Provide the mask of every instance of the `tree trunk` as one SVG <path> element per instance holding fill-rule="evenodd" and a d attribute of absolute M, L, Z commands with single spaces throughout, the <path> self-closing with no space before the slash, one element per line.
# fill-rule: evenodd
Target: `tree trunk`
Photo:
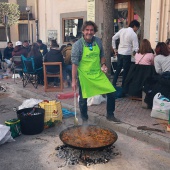
<path fill-rule="evenodd" d="M 9 42 L 8 29 L 8 25 L 6 23 L 5 28 L 6 38 L 7 42 Z"/>
<path fill-rule="evenodd" d="M 104 12 L 103 23 L 103 36 L 102 40 L 104 49 L 104 53 L 106 58 L 106 64 L 108 68 L 108 76 L 110 79 L 111 71 L 111 54 L 112 42 L 112 38 L 114 31 L 114 0 L 103 0 L 103 8 Z"/>

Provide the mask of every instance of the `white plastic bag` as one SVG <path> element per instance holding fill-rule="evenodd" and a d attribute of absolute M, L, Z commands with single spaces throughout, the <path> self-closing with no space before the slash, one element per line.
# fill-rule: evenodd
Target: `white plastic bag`
<path fill-rule="evenodd" d="M 15 141 L 12 137 L 11 135 L 10 128 L 9 126 L 1 125 L 0 123 L 0 145 L 5 143 L 6 142 L 10 142 Z"/>
<path fill-rule="evenodd" d="M 162 119 L 167 120 L 169 119 L 170 107 L 170 102 L 166 101 L 161 99 L 161 95 L 162 97 L 161 93 L 157 93 L 154 97 L 153 101 L 153 105 L 151 113 L 151 117 Z"/>
<path fill-rule="evenodd" d="M 106 101 L 106 99 L 101 95 L 97 95 L 92 97 L 91 97 L 87 99 L 87 106 L 96 105 L 102 104 L 101 103 Z"/>
<path fill-rule="evenodd" d="M 26 108 L 32 108 L 33 107 L 39 103 L 43 101 L 43 100 L 31 98 L 29 99 L 27 99 L 23 101 L 22 105 L 19 106 L 18 109 L 19 110 Z"/>

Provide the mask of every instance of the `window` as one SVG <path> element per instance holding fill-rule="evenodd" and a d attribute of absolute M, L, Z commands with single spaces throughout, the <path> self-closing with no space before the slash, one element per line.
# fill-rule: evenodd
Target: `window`
<path fill-rule="evenodd" d="M 19 35 L 19 40 L 23 42 L 23 41 L 28 39 L 28 25 L 26 24 L 20 24 L 18 25 Z"/>
<path fill-rule="evenodd" d="M 81 28 L 83 24 L 83 19 L 81 18 L 77 18 L 73 19 L 63 19 L 63 41 L 66 42 L 71 42 L 72 40 L 81 38 L 82 35 Z"/>
<path fill-rule="evenodd" d="M 126 3 L 121 3 L 115 4 L 115 11 L 114 26 L 114 31 L 115 33 L 119 31 L 120 29 L 128 26 L 128 2 L 124 2 Z"/>
<path fill-rule="evenodd" d="M 5 27 L 0 27 L 0 41 L 5 41 L 3 42 L 7 41 L 5 29 Z M 10 40 L 10 28 L 8 28 L 8 34 Z"/>
<path fill-rule="evenodd" d="M 7 2 L 8 4 L 8 0 L 0 0 L 0 2 Z"/>
<path fill-rule="evenodd" d="M 17 4 L 19 5 L 19 10 L 22 14 L 23 11 L 25 14 L 26 10 L 27 0 L 17 0 Z"/>
<path fill-rule="evenodd" d="M 114 11 L 115 16 L 114 21 L 114 33 L 117 33 L 120 29 L 124 27 L 128 27 L 128 26 L 133 19 L 134 21 L 134 19 L 139 21 L 141 25 L 140 29 L 137 32 L 137 36 L 138 34 L 139 41 L 143 39 L 143 31 L 144 15 L 144 3 L 146 3 L 142 0 L 135 1 L 133 0 L 115 0 Z"/>

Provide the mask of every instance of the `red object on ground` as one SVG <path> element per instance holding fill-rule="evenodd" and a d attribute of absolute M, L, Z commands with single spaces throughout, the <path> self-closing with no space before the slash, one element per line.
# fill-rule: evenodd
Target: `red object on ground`
<path fill-rule="evenodd" d="M 57 96 L 55 96 L 59 99 L 63 99 L 74 98 L 74 92 L 71 92 L 67 93 L 57 94 Z M 76 97 L 78 97 L 78 93 L 76 93 Z"/>

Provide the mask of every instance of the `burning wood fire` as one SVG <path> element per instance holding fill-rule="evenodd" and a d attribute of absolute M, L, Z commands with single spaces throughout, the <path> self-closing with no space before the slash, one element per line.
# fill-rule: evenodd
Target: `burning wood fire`
<path fill-rule="evenodd" d="M 60 168 L 68 165 L 72 165 L 83 164 L 88 167 L 88 166 L 96 164 L 103 164 L 107 163 L 116 156 L 121 154 L 114 148 L 116 147 L 113 146 L 104 148 L 103 150 L 97 150 L 93 151 L 85 150 L 81 150 L 72 148 L 66 145 L 61 145 L 56 148 L 57 152 L 56 156 L 60 158 L 60 159 L 64 159 L 65 164 L 60 167 Z"/>

